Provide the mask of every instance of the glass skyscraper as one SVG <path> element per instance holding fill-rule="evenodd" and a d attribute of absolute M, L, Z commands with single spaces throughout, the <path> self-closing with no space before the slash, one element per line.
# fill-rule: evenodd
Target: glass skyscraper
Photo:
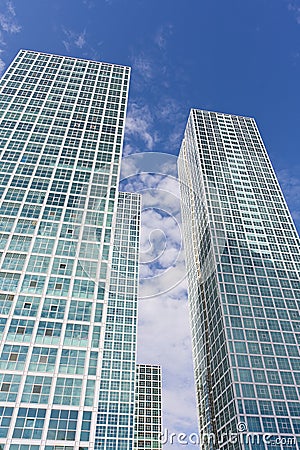
<path fill-rule="evenodd" d="M 162 393 L 161 367 L 157 365 L 141 364 L 136 365 L 136 394 L 135 403 L 136 407 L 135 422 L 135 433 L 134 450 L 149 450 L 162 449 L 162 403 L 161 399 Z"/>
<path fill-rule="evenodd" d="M 71 450 L 106 449 L 131 450 L 133 445 L 137 284 L 140 198 L 137 194 L 118 193 L 119 172 L 130 72 L 128 67 L 21 50 L 0 81 L 0 195 L 0 258 L 0 450 Z"/>
<path fill-rule="evenodd" d="M 178 165 L 181 184 L 183 227 L 187 264 L 193 351 L 200 435 L 212 433 L 217 441 L 214 445 L 212 437 L 203 448 L 220 449 L 277 449 L 298 448 L 293 439 L 300 436 L 300 360 L 299 355 L 300 333 L 300 284 L 299 280 L 300 260 L 299 238 L 255 122 L 253 118 L 196 110 L 191 110 L 181 148 Z"/>

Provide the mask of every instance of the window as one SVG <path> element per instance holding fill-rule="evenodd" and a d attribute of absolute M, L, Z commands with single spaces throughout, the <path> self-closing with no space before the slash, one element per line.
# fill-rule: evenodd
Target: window
<path fill-rule="evenodd" d="M 32 392 L 33 393 L 40 393 L 42 389 L 42 385 L 33 385 Z"/>
<path fill-rule="evenodd" d="M 45 280 L 45 276 L 33 275 L 25 275 L 21 290 L 25 293 L 34 293 L 41 294 L 44 286 Z"/>
<path fill-rule="evenodd" d="M 16 353 L 11 353 L 9 357 L 9 361 L 17 361 L 18 359 L 18 354 Z"/>
<path fill-rule="evenodd" d="M 65 335 L 64 344 L 67 345 L 81 346 L 86 347 L 88 344 L 89 325 L 74 324 L 67 324 Z"/>
<path fill-rule="evenodd" d="M 28 269 L 27 267 L 28 272 L 39 272 L 37 273 L 43 272 L 47 272 L 48 267 L 50 262 L 50 258 L 46 256 L 34 255 L 32 255 L 29 260 L 28 265 Z"/>
<path fill-rule="evenodd" d="M 25 342 L 29 342 L 31 339 L 32 331 L 33 333 L 34 322 L 33 320 L 19 319 L 12 319 L 8 332 L 7 337 L 8 340 L 15 340 Z"/>
<path fill-rule="evenodd" d="M 20 276 L 19 274 L 7 273 L 4 272 L 0 274 L 0 289 L 4 291 L 14 291 L 17 289 L 18 283 Z"/>
<path fill-rule="evenodd" d="M 84 373 L 84 369 L 86 356 L 86 352 L 81 350 L 75 350 L 63 349 L 61 358 L 60 363 L 59 371 L 63 373 L 74 374 L 82 374 Z"/>
<path fill-rule="evenodd" d="M 62 319 L 64 318 L 65 309 L 66 305 L 66 300 L 61 299 L 57 298 L 57 299 L 47 297 L 44 301 L 44 303 L 41 316 L 45 318 Z"/>
<path fill-rule="evenodd" d="M 52 410 L 48 430 L 47 439 L 56 440 L 75 440 L 76 428 L 78 415 L 78 411 L 56 410 Z"/>
<path fill-rule="evenodd" d="M 62 404 L 73 405 L 79 406 L 81 393 L 82 389 L 82 379 L 64 378 L 58 378 L 56 383 L 56 387 L 53 400 L 53 404 Z"/>
<path fill-rule="evenodd" d="M 57 352 L 57 349 L 52 348 L 38 347 L 34 347 L 33 350 L 31 359 L 29 367 L 29 371 L 53 372 L 54 370 Z"/>
<path fill-rule="evenodd" d="M 72 320 L 89 321 L 90 321 L 91 312 L 92 306 L 92 302 L 71 300 L 71 302 L 68 319 Z"/>
<path fill-rule="evenodd" d="M 60 340 L 62 324 L 61 323 L 53 322 L 40 321 L 37 332 L 36 341 L 37 343 L 41 343 L 58 344 Z"/>
<path fill-rule="evenodd" d="M 0 360 L 0 368 L 10 370 L 23 370 L 28 350 L 28 347 L 24 346 L 16 345 L 4 345 L 1 355 Z"/>
<path fill-rule="evenodd" d="M 7 253 L 3 262 L 2 267 L 4 269 L 18 270 L 22 270 L 25 262 L 26 256 L 25 254 L 15 253 Z"/>
<path fill-rule="evenodd" d="M 0 407 L 1 427 L 1 437 L 3 438 L 7 436 L 7 434 L 12 416 L 13 408 L 4 407 Z"/>
<path fill-rule="evenodd" d="M 47 294 L 50 294 L 57 295 L 57 291 L 61 291 L 61 295 L 67 296 L 69 290 L 70 282 L 70 278 L 61 278 L 51 277 L 48 284 Z"/>
<path fill-rule="evenodd" d="M 46 410 L 42 409 L 38 409 L 30 408 L 31 409 L 24 408 L 20 408 L 19 410 L 13 435 L 13 438 L 34 439 L 41 439 L 45 416 Z"/>
<path fill-rule="evenodd" d="M 26 316 L 30 316 L 32 317 L 36 316 L 37 311 L 40 304 L 40 298 L 38 297 L 24 296 L 20 295 L 18 298 L 16 306 L 14 312 L 15 315 Z"/>

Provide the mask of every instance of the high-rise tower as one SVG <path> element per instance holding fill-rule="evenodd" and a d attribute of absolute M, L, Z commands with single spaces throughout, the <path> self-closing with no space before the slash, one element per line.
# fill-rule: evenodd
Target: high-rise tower
<path fill-rule="evenodd" d="M 140 200 L 138 195 L 117 192 L 130 71 L 128 67 L 21 50 L 0 81 L 0 173 L 1 213 L 0 320 L 1 343 L 0 350 L 0 448 L 7 450 L 42 450 L 133 449 L 133 427 L 139 223 Z"/>
<path fill-rule="evenodd" d="M 161 399 L 162 393 L 161 367 L 157 365 L 150 365 L 138 364 L 136 367 L 136 394 L 135 405 L 136 409 L 135 418 L 135 433 L 134 450 L 162 450 L 162 403 Z"/>
<path fill-rule="evenodd" d="M 207 448 L 234 449 L 246 448 L 261 449 L 270 448 L 270 441 L 274 443 L 273 448 L 297 448 L 292 439 L 300 434 L 300 361 L 299 354 L 300 332 L 300 288 L 299 275 L 300 265 L 299 238 L 256 125 L 254 119 L 192 109 L 188 122 L 179 157 L 179 174 L 181 186 L 183 225 L 187 263 L 194 364 L 199 416 L 200 433 L 213 433 L 218 441 L 214 446 L 211 441 Z M 247 440 L 247 432 L 254 434 L 259 443 L 247 444 L 233 443 L 230 433 L 238 432 Z"/>

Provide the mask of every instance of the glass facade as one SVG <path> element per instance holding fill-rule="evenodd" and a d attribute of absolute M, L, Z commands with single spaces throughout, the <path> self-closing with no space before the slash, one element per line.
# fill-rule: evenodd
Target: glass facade
<path fill-rule="evenodd" d="M 97 421 L 95 450 L 99 449 L 104 450 L 108 449 L 129 450 L 133 449 L 134 427 L 136 345 L 137 311 L 138 258 L 139 254 L 140 204 L 140 195 L 130 193 L 119 193 L 118 207 L 117 211 L 109 290 L 109 292 L 101 376 L 99 411 Z"/>
<path fill-rule="evenodd" d="M 0 393 L 1 403 L 0 426 L 0 449 L 10 450 L 131 449 L 133 442 L 133 426 L 138 245 L 140 200 L 137 195 L 118 192 L 119 171 L 130 73 L 129 67 L 21 50 L 0 81 L 0 192 L 1 196 L 0 225 Z M 106 441 L 113 436 L 113 442 Z"/>
<path fill-rule="evenodd" d="M 296 439 L 300 437 L 300 409 L 299 405 L 300 373 L 299 345 L 300 341 L 300 286 L 299 275 L 300 265 L 299 238 L 255 122 L 252 118 L 195 110 L 191 110 L 178 162 L 181 185 L 183 226 L 186 253 L 194 364 L 198 406 L 200 435 L 212 433 L 219 444 L 214 445 L 211 440 L 203 447 L 226 449 L 297 449 Z M 237 442 L 230 438 L 230 432 L 239 434 Z"/>
<path fill-rule="evenodd" d="M 136 367 L 136 385 L 135 408 L 135 431 L 134 450 L 147 450 L 162 449 L 162 442 L 161 438 L 162 430 L 162 425 L 161 396 L 162 392 L 161 367 L 156 365 L 148 365 L 138 364 Z"/>

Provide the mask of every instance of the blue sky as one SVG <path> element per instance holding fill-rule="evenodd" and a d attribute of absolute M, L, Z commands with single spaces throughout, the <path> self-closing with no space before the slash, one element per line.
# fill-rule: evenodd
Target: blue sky
<path fill-rule="evenodd" d="M 144 225 L 143 246 L 147 247 L 148 238 L 147 233 L 151 234 L 150 254 L 159 250 L 155 247 L 159 241 L 165 245 L 164 260 L 160 266 L 167 276 L 182 277 L 167 270 L 167 264 L 183 273 L 180 226 L 167 221 L 167 215 L 177 218 L 178 206 L 172 195 L 176 190 L 172 173 L 189 110 L 193 107 L 255 117 L 299 230 L 300 224 L 300 114 L 299 91 L 300 67 L 300 0 L 53 0 L 49 1 L 41 0 L 0 0 L 0 68 L 4 69 L 20 48 L 30 49 L 127 65 L 132 66 L 132 75 L 128 111 L 123 177 L 128 188 L 144 191 L 148 208 L 143 220 Z M 164 396 L 165 424 L 173 431 L 196 431 L 188 320 L 184 280 L 181 285 L 174 286 L 174 290 L 141 302 L 140 310 L 139 357 L 144 362 L 159 362 L 163 365 L 165 392 Z M 149 167 L 161 152 L 171 155 L 162 163 L 168 168 L 166 176 Z M 134 156 L 138 152 L 153 152 L 150 161 L 143 160 L 142 168 L 145 173 L 152 171 L 152 175 L 135 177 L 141 163 Z M 156 201 L 163 198 L 164 203 L 170 205 L 168 212 L 161 215 L 153 198 L 155 190 L 158 194 Z M 144 263 L 142 268 L 143 282 L 155 275 Z M 168 280 L 157 284 L 163 288 L 165 282 L 170 287 Z"/>

